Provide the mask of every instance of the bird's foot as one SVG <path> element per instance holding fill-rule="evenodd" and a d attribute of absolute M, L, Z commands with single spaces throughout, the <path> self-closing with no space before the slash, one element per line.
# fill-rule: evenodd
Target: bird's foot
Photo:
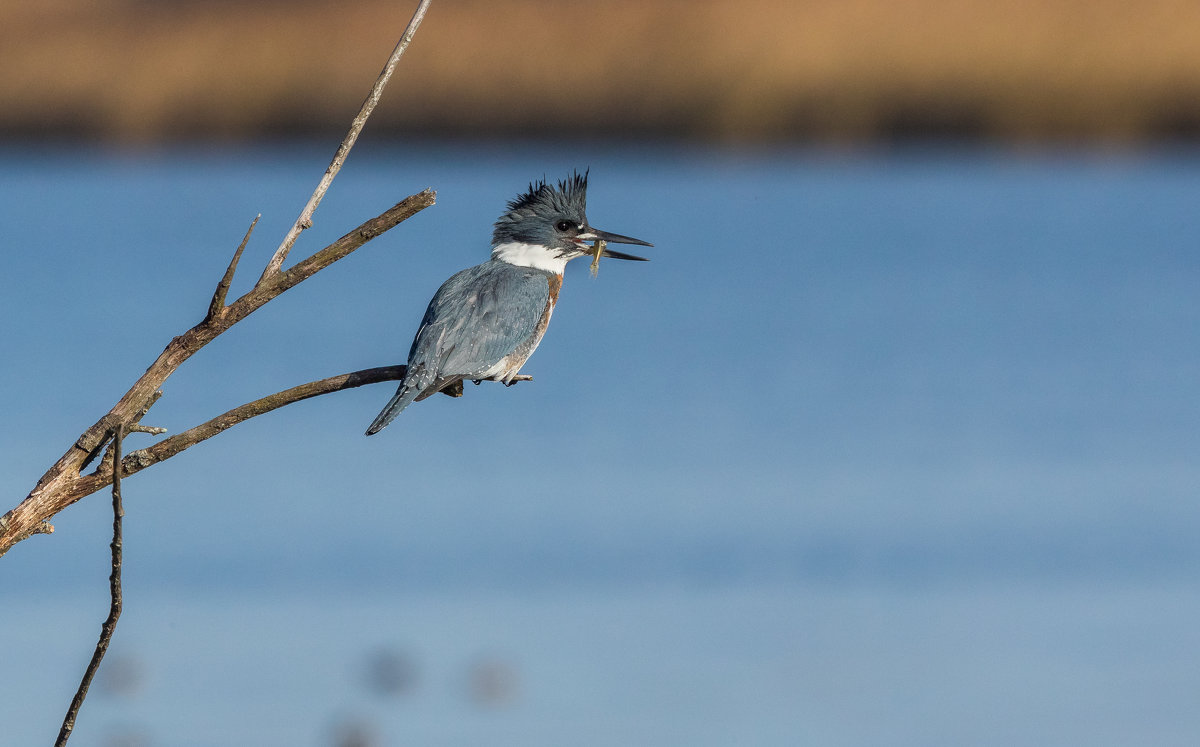
<path fill-rule="evenodd" d="M 515 374 L 511 380 L 505 381 L 502 379 L 493 378 L 487 379 L 477 379 L 471 381 L 477 386 L 484 381 L 500 381 L 507 386 L 511 386 L 518 382 L 527 381 L 533 381 L 532 375 L 522 374 Z"/>

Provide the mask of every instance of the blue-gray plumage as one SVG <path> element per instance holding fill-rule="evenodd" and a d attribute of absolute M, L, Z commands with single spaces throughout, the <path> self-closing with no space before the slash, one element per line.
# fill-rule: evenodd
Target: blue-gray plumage
<path fill-rule="evenodd" d="M 585 215 L 587 175 L 575 174 L 555 187 L 545 182 L 530 185 L 530 190 L 509 203 L 493 229 L 492 259 L 454 275 L 441 286 L 428 306 L 409 352 L 407 373 L 393 397 L 368 428 L 367 436 L 384 429 L 407 405 L 467 381 L 495 380 L 509 385 L 517 379 L 520 368 L 536 348 L 545 331 L 558 296 L 566 263 L 591 251 L 588 240 L 653 246 L 647 242 L 590 228 Z M 602 256 L 631 260 L 643 258 L 605 249 Z"/>

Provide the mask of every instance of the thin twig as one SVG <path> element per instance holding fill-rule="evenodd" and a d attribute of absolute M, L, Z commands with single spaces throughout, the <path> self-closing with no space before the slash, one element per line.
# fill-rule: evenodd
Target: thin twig
<path fill-rule="evenodd" d="M 265 268 L 258 282 L 262 284 L 271 275 L 279 271 L 292 247 L 302 231 L 312 226 L 312 216 L 344 162 L 369 117 L 378 103 L 387 84 L 400 58 L 409 45 L 425 15 L 431 0 L 422 0 L 370 92 L 364 101 L 347 135 L 338 148 L 330 164 L 312 195 Z"/>
<path fill-rule="evenodd" d="M 257 214 L 251 223 L 243 239 L 237 248 L 233 257 L 224 275 L 218 284 L 211 301 L 206 320 L 214 317 L 224 309 L 226 297 L 241 256 L 261 215 Z"/>
<path fill-rule="evenodd" d="M 129 431 L 132 432 L 144 433 L 154 435 L 161 435 L 167 432 L 167 428 L 159 427 L 147 426 L 139 424 L 135 424 L 129 427 Z"/>
<path fill-rule="evenodd" d="M 107 651 L 123 606 L 121 583 L 122 553 L 123 545 L 122 522 L 124 514 L 121 492 L 121 450 L 125 426 L 118 424 L 113 435 L 112 465 L 113 538 L 111 544 L 110 607 L 108 616 L 104 622 L 95 650 L 68 710 L 56 742 L 56 747 L 61 747 L 66 744 L 73 730 L 78 713 L 103 658 Z"/>

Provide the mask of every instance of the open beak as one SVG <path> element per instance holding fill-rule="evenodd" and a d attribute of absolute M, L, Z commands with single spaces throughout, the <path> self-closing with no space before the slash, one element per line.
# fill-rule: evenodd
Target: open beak
<path fill-rule="evenodd" d="M 591 241 L 603 241 L 607 243 L 615 243 L 632 244 L 646 246 L 654 246 L 650 242 L 630 237 L 595 229 L 589 226 L 576 239 Z M 606 248 L 601 256 L 617 259 L 637 261 L 648 261 L 647 258 L 615 251 Z"/>

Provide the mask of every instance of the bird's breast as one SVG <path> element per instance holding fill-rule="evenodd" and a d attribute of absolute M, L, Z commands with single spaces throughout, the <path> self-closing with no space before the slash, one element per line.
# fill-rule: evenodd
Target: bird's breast
<path fill-rule="evenodd" d="M 480 374 L 483 378 L 493 378 L 510 383 L 525 362 L 538 346 L 546 330 L 562 285 L 562 276 L 551 273 L 547 275 L 548 289 L 549 293 L 539 319 L 529 337 L 518 344 L 514 350 L 495 364 Z"/>

